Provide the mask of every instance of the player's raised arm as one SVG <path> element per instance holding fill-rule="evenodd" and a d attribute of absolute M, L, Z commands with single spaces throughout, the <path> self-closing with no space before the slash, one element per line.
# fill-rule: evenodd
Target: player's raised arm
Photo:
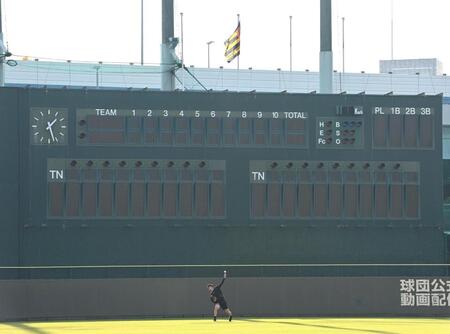
<path fill-rule="evenodd" d="M 220 288 L 223 284 L 226 278 L 227 278 L 227 273 L 225 269 L 223 278 L 219 285 L 217 286 Z"/>

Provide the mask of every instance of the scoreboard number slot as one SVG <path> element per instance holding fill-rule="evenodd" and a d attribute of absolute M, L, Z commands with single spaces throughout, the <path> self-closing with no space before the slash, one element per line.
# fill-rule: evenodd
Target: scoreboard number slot
<path fill-rule="evenodd" d="M 418 162 L 353 161 L 266 161 L 252 160 L 250 164 L 250 219 L 394 219 L 420 219 L 420 214 L 420 167 Z"/>
<path fill-rule="evenodd" d="M 373 148 L 394 149 L 434 149 L 434 131 L 433 127 L 434 119 L 434 109 L 430 107 L 372 107 L 373 133 Z"/>
<path fill-rule="evenodd" d="M 48 218 L 99 219 L 127 219 L 131 218 L 140 219 L 185 219 L 194 218 L 223 219 L 226 215 L 226 184 L 225 161 L 221 160 L 156 160 L 82 159 L 75 160 L 65 159 L 49 159 L 47 162 Z"/>
<path fill-rule="evenodd" d="M 134 109 L 93 109 L 77 109 L 76 141 L 78 145 L 97 146 L 106 146 L 110 145 L 121 146 L 192 146 L 215 147 L 275 147 L 306 148 L 308 141 L 307 129 L 308 113 L 295 111 L 284 112 L 280 111 L 269 111 L 191 110 L 173 110 L 163 109 L 159 110 L 151 109 L 146 110 Z"/>

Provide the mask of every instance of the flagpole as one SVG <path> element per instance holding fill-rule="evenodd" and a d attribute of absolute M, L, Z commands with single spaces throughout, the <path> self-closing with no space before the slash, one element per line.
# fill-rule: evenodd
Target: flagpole
<path fill-rule="evenodd" d="M 290 47 L 290 72 L 292 72 L 292 16 L 289 16 L 290 26 L 290 45 L 289 43 Z"/>
<path fill-rule="evenodd" d="M 237 61 L 237 69 L 239 72 L 239 56 L 238 54 Z M 238 26 L 240 23 L 240 14 L 237 14 L 237 16 Z"/>
<path fill-rule="evenodd" d="M 237 59 L 237 91 L 239 91 L 239 57 L 240 57 L 238 54 Z M 240 24 L 240 14 L 237 14 L 238 27 Z M 239 44 L 240 42 L 240 28 L 239 30 Z"/>
<path fill-rule="evenodd" d="M 180 41 L 181 43 L 181 64 L 184 65 L 184 44 L 183 27 L 183 12 L 181 12 L 180 15 L 180 25 L 181 31 L 180 30 L 181 37 L 180 35 L 181 39 Z"/>
<path fill-rule="evenodd" d="M 5 75 L 4 64 L 6 57 L 7 48 L 5 46 L 3 42 L 2 20 L 2 12 L 1 8 L 2 4 L 2 1 L 0 0 L 0 86 L 4 86 L 5 84 Z"/>
<path fill-rule="evenodd" d="M 342 17 L 342 81 L 344 81 L 345 73 L 345 17 Z M 345 81 L 341 87 L 341 93 L 343 88 L 342 87 L 345 83 Z"/>
<path fill-rule="evenodd" d="M 181 45 L 181 64 L 183 69 L 184 67 L 184 44 L 183 25 L 183 12 L 180 12 L 180 26 L 181 30 L 180 33 L 181 41 L 180 39 Z M 183 70 L 181 73 L 181 83 L 183 91 L 185 89 L 184 82 L 184 75 L 185 71 Z"/>
<path fill-rule="evenodd" d="M 393 0 L 391 0 L 391 61 L 393 60 L 394 56 L 394 21 L 394 7 Z M 392 63 L 391 66 L 392 68 Z"/>
<path fill-rule="evenodd" d="M 144 12 L 143 14 L 144 8 L 144 0 L 141 0 L 141 65 L 144 65 Z"/>

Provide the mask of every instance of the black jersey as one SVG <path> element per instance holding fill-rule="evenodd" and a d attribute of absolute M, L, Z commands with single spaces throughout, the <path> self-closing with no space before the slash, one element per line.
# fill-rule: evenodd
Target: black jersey
<path fill-rule="evenodd" d="M 220 284 L 215 287 L 211 293 L 211 301 L 214 303 L 218 301 L 219 299 L 223 299 L 224 298 L 223 294 L 221 290 L 221 286 L 222 286 L 225 280 L 225 278 L 223 278 Z"/>

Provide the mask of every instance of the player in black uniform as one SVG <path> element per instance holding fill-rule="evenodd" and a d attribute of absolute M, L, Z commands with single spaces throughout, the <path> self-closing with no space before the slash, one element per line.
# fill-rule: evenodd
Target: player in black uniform
<path fill-rule="evenodd" d="M 226 278 L 226 271 L 224 271 L 224 276 L 220 284 L 216 286 L 212 284 L 211 283 L 207 285 L 209 293 L 210 293 L 210 298 L 214 305 L 213 314 L 214 312 L 214 321 L 216 321 L 217 315 L 219 308 L 222 308 L 224 311 L 229 317 L 229 321 L 232 321 L 232 313 L 230 309 L 229 309 L 226 301 L 221 290 L 221 286 L 222 286 Z"/>

